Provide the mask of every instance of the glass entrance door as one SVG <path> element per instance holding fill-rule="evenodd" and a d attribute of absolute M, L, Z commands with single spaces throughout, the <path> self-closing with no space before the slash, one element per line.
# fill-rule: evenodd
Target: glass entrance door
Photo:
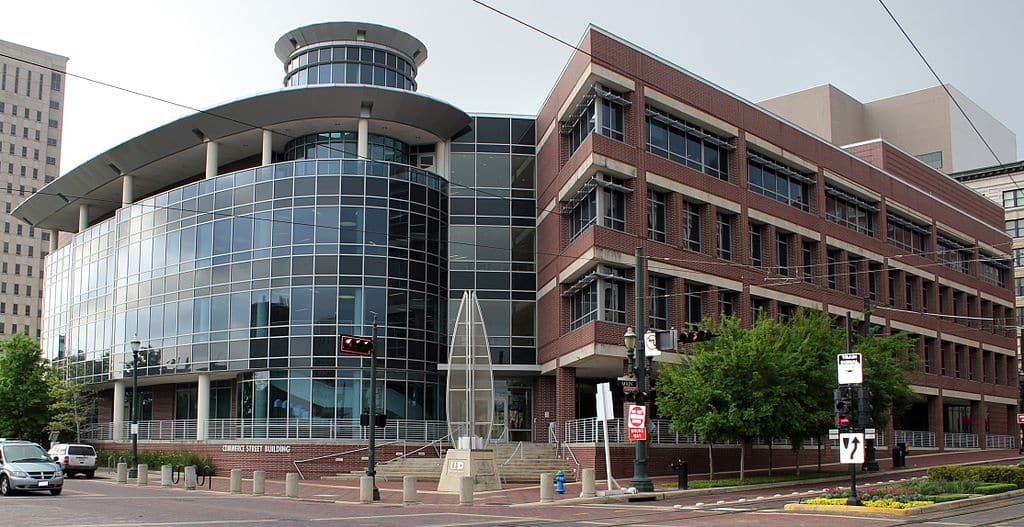
<path fill-rule="evenodd" d="M 527 388 L 511 388 L 507 396 L 507 413 L 506 421 L 507 429 L 507 440 L 512 442 L 525 441 L 533 441 L 532 420 L 531 391 Z"/>
<path fill-rule="evenodd" d="M 494 402 L 495 406 L 490 439 L 491 443 L 501 443 L 508 442 L 508 402 L 506 397 L 496 394 Z"/>

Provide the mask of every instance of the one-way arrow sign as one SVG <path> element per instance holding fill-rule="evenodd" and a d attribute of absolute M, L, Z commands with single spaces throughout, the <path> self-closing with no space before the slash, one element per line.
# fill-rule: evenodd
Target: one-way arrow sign
<path fill-rule="evenodd" d="M 839 440 L 839 451 L 840 463 L 845 464 L 857 464 L 864 463 L 864 433 L 841 433 Z"/>

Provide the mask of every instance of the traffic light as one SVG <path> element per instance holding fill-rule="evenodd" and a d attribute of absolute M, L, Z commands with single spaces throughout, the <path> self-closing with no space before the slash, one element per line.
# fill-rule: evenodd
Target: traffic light
<path fill-rule="evenodd" d="M 700 342 L 709 340 L 720 335 L 707 330 L 693 330 L 682 335 L 681 340 L 684 342 Z"/>
<path fill-rule="evenodd" d="M 836 388 L 834 392 L 835 421 L 838 427 L 845 428 L 853 426 L 854 407 L 852 398 L 846 389 L 842 388 Z"/>
<path fill-rule="evenodd" d="M 344 335 L 340 337 L 340 351 L 346 353 L 368 356 L 372 353 L 374 346 L 371 338 Z"/>

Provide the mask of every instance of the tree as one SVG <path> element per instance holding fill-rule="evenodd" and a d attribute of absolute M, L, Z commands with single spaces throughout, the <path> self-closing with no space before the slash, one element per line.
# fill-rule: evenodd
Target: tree
<path fill-rule="evenodd" d="M 764 318 L 748 331 L 742 330 L 738 318 L 725 316 L 714 330 L 720 336 L 694 346 L 694 354 L 677 365 L 668 365 L 660 374 L 657 383 L 657 400 L 660 413 L 670 416 L 672 430 L 696 434 L 709 444 L 726 439 L 738 440 L 744 444 L 740 460 L 740 479 L 745 478 L 745 452 L 754 439 L 773 435 L 780 430 L 778 421 L 790 413 L 785 407 L 792 391 L 790 377 L 794 369 L 785 363 L 786 356 L 780 351 L 783 340 L 778 333 L 780 326 Z"/>
<path fill-rule="evenodd" d="M 901 413 L 909 409 L 917 395 L 912 391 L 909 375 L 918 369 L 922 360 L 916 353 L 911 353 L 916 347 L 917 337 L 904 333 L 897 333 L 886 336 L 880 334 L 880 328 L 873 327 L 868 336 L 860 338 L 853 347 L 853 352 L 862 354 L 864 384 L 872 393 L 873 408 L 871 414 L 875 428 L 884 428 L 888 425 L 891 413 Z"/>
<path fill-rule="evenodd" d="M 95 390 L 86 384 L 77 382 L 69 378 L 67 362 L 62 362 L 52 368 L 49 376 L 51 401 L 50 405 L 51 419 L 48 428 L 51 431 L 73 434 L 74 440 L 79 443 L 81 425 L 88 423 L 95 411 L 97 404 Z"/>
<path fill-rule="evenodd" d="M 46 439 L 46 428 L 50 421 L 50 404 L 51 400 L 47 378 L 48 364 L 37 341 L 21 333 L 16 333 L 0 342 L 3 354 L 0 358 L 0 436 L 9 437 L 19 437 L 40 442 Z"/>

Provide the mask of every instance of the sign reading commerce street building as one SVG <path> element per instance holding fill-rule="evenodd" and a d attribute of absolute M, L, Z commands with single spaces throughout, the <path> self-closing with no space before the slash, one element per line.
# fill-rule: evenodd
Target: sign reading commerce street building
<path fill-rule="evenodd" d="M 291 445 L 272 445 L 250 444 L 226 444 L 222 446 L 222 452 L 249 453 L 291 453 Z"/>

